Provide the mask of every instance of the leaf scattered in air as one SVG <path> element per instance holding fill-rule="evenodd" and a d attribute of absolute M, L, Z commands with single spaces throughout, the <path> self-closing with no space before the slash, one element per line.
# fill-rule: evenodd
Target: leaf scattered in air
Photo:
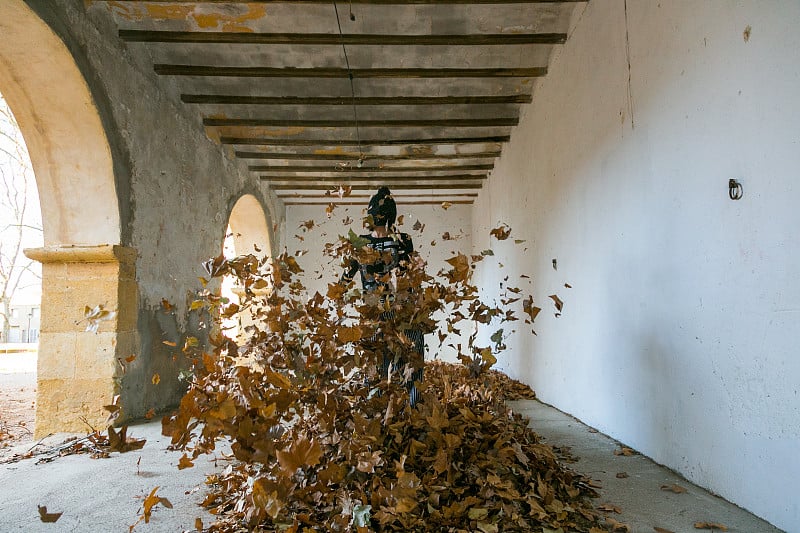
<path fill-rule="evenodd" d="M 422 224 L 418 219 L 413 225 L 412 228 L 414 231 L 418 231 L 420 232 L 424 231 L 425 225 L 426 224 Z"/>
<path fill-rule="evenodd" d="M 450 202 L 444 201 L 446 202 L 442 202 L 441 207 L 445 210 L 449 209 L 452 205 L 452 203 Z"/>
<path fill-rule="evenodd" d="M 103 304 L 100 304 L 94 307 L 84 306 L 84 319 L 87 323 L 85 331 L 95 333 L 97 333 L 100 326 L 101 322 L 112 320 L 116 314 L 116 312 L 105 309 Z"/>
<path fill-rule="evenodd" d="M 498 240 L 505 240 L 509 238 L 511 233 L 511 228 L 506 225 L 505 223 L 500 226 L 495 228 L 490 231 L 490 235 L 494 237 Z"/>
<path fill-rule="evenodd" d="M 158 373 L 154 373 L 152 377 L 151 381 L 153 385 L 157 385 L 159 384 L 161 379 L 159 374 Z"/>
<path fill-rule="evenodd" d="M 751 36 L 752 28 L 750 25 L 747 25 L 743 32 L 743 38 L 745 43 L 749 42 L 750 36 Z"/>

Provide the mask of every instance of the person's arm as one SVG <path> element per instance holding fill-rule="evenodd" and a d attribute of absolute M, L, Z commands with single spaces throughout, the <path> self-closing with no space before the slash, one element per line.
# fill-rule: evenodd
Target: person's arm
<path fill-rule="evenodd" d="M 338 283 L 345 284 L 349 284 L 353 279 L 357 271 L 359 271 L 360 265 L 357 260 L 351 258 L 349 265 L 345 269 Z"/>

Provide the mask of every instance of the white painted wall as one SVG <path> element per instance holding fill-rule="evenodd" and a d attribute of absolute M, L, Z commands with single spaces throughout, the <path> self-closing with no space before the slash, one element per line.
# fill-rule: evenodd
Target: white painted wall
<path fill-rule="evenodd" d="M 508 244 L 494 247 L 506 264 L 504 269 L 482 268 L 480 278 L 487 290 L 506 274 L 530 273 L 545 311 L 537 322 L 539 337 L 519 336 L 512 344 L 509 367 L 512 375 L 533 385 L 542 400 L 557 406 L 788 531 L 800 532 L 800 363 L 798 335 L 800 328 L 800 45 L 800 1 L 627 0 L 630 53 L 630 97 L 624 1 L 593 0 L 575 18 L 571 39 L 555 56 L 547 78 L 539 84 L 489 183 L 472 212 L 475 251 L 487 246 L 486 232 L 499 221 L 509 222 L 518 238 L 528 239 L 529 253 Z M 745 189 L 742 201 L 728 200 L 728 178 L 740 179 Z M 557 292 L 565 302 L 563 317 L 555 318 L 546 297 Z"/>
<path fill-rule="evenodd" d="M 325 215 L 325 206 L 286 206 L 286 231 L 285 240 L 289 254 L 293 255 L 298 251 L 308 251 L 298 258 L 298 262 L 305 271 L 301 279 L 311 295 L 316 291 L 325 294 L 328 284 L 338 281 L 342 272 L 341 266 L 323 255 L 324 244 L 336 241 L 339 235 L 347 235 L 349 228 L 358 234 L 368 233 L 361 225 L 368 198 L 364 198 L 364 205 L 338 205 L 330 220 Z M 470 252 L 472 245 L 470 230 L 471 218 L 471 205 L 456 204 L 445 210 L 438 205 L 403 205 L 403 199 L 398 197 L 398 215 L 404 215 L 404 224 L 398 228 L 411 236 L 415 248 L 427 263 L 427 272 L 434 275 L 440 270 L 450 266 L 444 261 L 459 252 L 466 254 Z M 425 339 L 428 347 L 426 358 L 456 361 L 456 353 L 451 349 L 438 350 L 438 343 L 431 334 Z M 309 231 L 303 231 L 300 224 L 309 220 L 315 221 L 315 227 Z M 426 226 L 421 232 L 411 229 L 417 220 Z M 443 240 L 441 236 L 447 231 L 455 239 Z M 354 221 L 349 226 L 342 223 L 348 216 Z M 465 342 L 464 337 L 469 335 L 470 331 L 465 329 L 460 342 Z M 296 235 L 302 236 L 304 240 L 297 239 Z"/>

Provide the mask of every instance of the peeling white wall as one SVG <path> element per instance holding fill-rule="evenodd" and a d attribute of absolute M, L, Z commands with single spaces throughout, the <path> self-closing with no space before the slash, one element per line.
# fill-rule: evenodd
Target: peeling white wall
<path fill-rule="evenodd" d="M 495 246 L 505 269 L 481 268 L 480 279 L 487 290 L 505 275 L 531 274 L 544 311 L 537 321 L 538 337 L 518 336 L 505 360 L 511 375 L 532 384 L 543 401 L 553 404 L 788 531 L 800 531 L 800 355 L 800 210 L 798 206 L 800 161 L 800 3 L 793 1 L 627 1 L 630 72 L 626 52 L 625 1 L 593 0 L 575 17 L 572 37 L 555 56 L 546 79 L 540 82 L 491 178 L 491 190 L 483 192 L 472 214 L 475 251 L 488 246 L 487 231 L 502 220 L 530 247 Z M 741 180 L 745 195 L 739 202 L 728 199 L 728 178 Z M 556 293 L 565 301 L 563 316 L 556 318 L 547 296 Z"/>
<path fill-rule="evenodd" d="M 349 228 L 358 234 L 364 234 L 368 231 L 362 228 L 363 211 L 368 203 L 368 198 L 364 198 L 364 205 L 341 205 L 336 208 L 330 220 L 325 215 L 325 206 L 286 206 L 286 236 L 287 250 L 292 256 L 298 252 L 308 252 L 298 257 L 298 262 L 305 271 L 301 279 L 311 295 L 316 291 L 325 294 L 328 284 L 338 281 L 342 272 L 341 266 L 323 255 L 324 243 L 335 242 L 339 235 L 347 235 Z M 397 198 L 398 215 L 404 215 L 403 225 L 398 229 L 411 235 L 415 248 L 427 263 L 427 273 L 434 275 L 440 270 L 450 266 L 444 261 L 459 252 L 466 254 L 470 252 L 472 244 L 470 229 L 471 219 L 471 205 L 455 204 L 445 211 L 440 205 L 403 205 L 403 198 Z M 426 355 L 428 359 L 436 358 L 447 361 L 456 361 L 456 353 L 451 349 L 438 350 L 438 343 L 432 335 L 428 335 L 425 340 L 428 347 Z M 316 223 L 313 229 L 304 231 L 300 224 L 312 220 Z M 461 338 L 454 337 L 454 342 L 465 342 L 464 337 L 471 332 L 465 330 Z M 421 231 L 414 230 L 413 225 L 418 221 L 425 226 Z M 450 232 L 451 240 L 441 239 L 444 232 Z M 354 221 L 349 226 L 342 222 L 348 217 Z M 295 236 L 303 237 L 302 241 Z"/>

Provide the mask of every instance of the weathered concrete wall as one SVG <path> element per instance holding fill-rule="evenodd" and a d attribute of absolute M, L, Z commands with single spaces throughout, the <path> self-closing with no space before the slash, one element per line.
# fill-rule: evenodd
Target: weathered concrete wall
<path fill-rule="evenodd" d="M 569 41 L 558 54 L 493 173 L 491 191 L 483 192 L 473 214 L 476 250 L 485 245 L 483 230 L 502 219 L 530 244 L 529 256 L 514 248 L 505 251 L 505 271 L 482 269 L 486 288 L 508 273 L 531 273 L 541 302 L 556 291 L 566 303 L 562 317 L 543 311 L 535 338 L 521 337 L 514 342 L 513 375 L 532 384 L 540 397 L 785 529 L 796 532 L 800 526 L 800 461 L 796 460 L 800 442 L 800 360 L 797 356 L 797 332 L 800 327 L 800 244 L 797 178 L 800 167 L 800 37 L 795 26 L 800 17 L 800 3 L 789 1 L 627 1 L 623 1 L 592 0 L 581 15 Z M 745 195 L 739 202 L 728 199 L 728 178 L 741 180 Z"/>
<path fill-rule="evenodd" d="M 285 240 L 289 254 L 307 252 L 297 258 L 299 264 L 305 271 L 302 275 L 302 281 L 312 295 L 316 291 L 325 294 L 329 283 L 334 283 L 341 277 L 342 266 L 323 255 L 324 243 L 335 242 L 339 235 L 347 235 L 350 228 L 357 234 L 368 233 L 362 226 L 363 212 L 369 200 L 365 197 L 363 205 L 339 205 L 330 220 L 326 217 L 325 206 L 287 206 Z M 472 206 L 457 204 L 444 211 L 440 205 L 404 205 L 402 198 L 397 198 L 398 215 L 404 215 L 403 225 L 399 226 L 399 230 L 410 235 L 416 249 L 427 263 L 427 272 L 432 275 L 449 266 L 445 261 L 457 252 L 468 254 L 472 244 L 472 236 L 469 229 Z M 430 335 L 425 338 L 428 346 L 427 358 L 454 361 L 457 353 L 448 348 L 437 350 L 438 342 Z M 303 230 L 302 223 L 313 220 L 316 226 L 310 230 Z M 419 231 L 412 229 L 417 221 L 425 226 Z M 442 235 L 448 231 L 453 240 L 443 240 Z M 349 225 L 343 223 L 347 217 L 353 220 Z M 468 337 L 472 330 L 468 330 L 462 335 Z M 302 241 L 295 236 L 303 237 Z"/>
<path fill-rule="evenodd" d="M 198 117 L 179 105 L 177 92 L 165 93 L 156 83 L 156 78 L 145 58 L 146 49 L 131 50 L 121 43 L 105 3 L 84 2 L 80 0 L 29 0 L 28 4 L 43 18 L 66 43 L 88 83 L 107 133 L 112 152 L 122 227 L 119 243 L 134 249 L 138 255 L 135 267 L 138 294 L 136 359 L 119 372 L 118 378 L 125 416 L 138 418 L 151 408 L 158 410 L 178 403 L 182 389 L 177 376 L 182 366 L 179 350 L 183 336 L 194 331 L 198 321 L 188 314 L 189 293 L 199 288 L 197 277 L 202 275 L 201 261 L 220 253 L 230 212 L 237 199 L 244 193 L 253 194 L 265 207 L 272 222 L 279 222 L 283 215 L 274 199 L 270 199 L 242 165 L 232 163 L 222 148 L 205 137 Z M 168 313 L 161 306 L 163 298 L 176 307 Z M 178 342 L 178 348 L 168 347 L 163 341 Z M 86 197 L 87 209 L 92 199 Z"/>

